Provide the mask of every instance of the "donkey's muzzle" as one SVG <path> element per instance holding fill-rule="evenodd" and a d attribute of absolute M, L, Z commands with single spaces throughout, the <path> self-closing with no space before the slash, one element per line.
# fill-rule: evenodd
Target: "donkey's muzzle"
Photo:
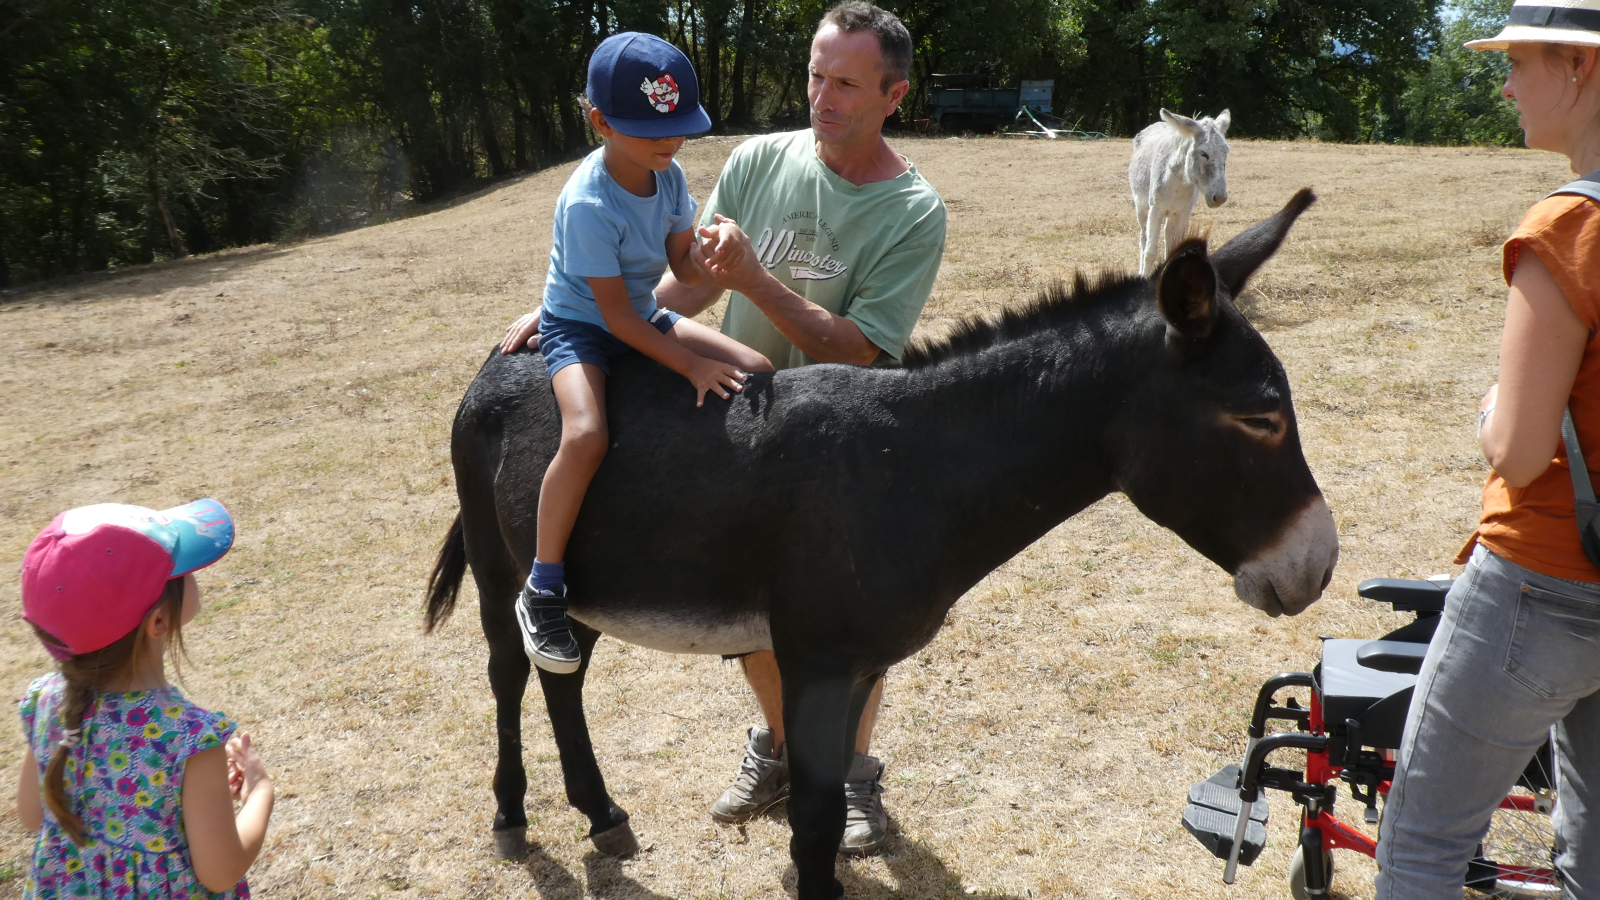
<path fill-rule="evenodd" d="M 1248 604 L 1274 617 L 1282 614 L 1295 615 L 1316 601 L 1330 582 L 1338 557 L 1338 539 L 1333 517 L 1323 498 L 1318 494 L 1290 519 L 1276 541 L 1242 565 L 1234 574 L 1235 595 Z"/>

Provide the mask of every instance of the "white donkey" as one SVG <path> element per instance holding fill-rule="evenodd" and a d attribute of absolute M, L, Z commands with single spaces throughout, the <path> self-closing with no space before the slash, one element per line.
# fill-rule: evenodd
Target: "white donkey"
<path fill-rule="evenodd" d="M 1195 119 L 1175 114 L 1163 108 L 1160 112 L 1161 119 L 1137 134 L 1128 175 L 1139 228 L 1140 276 L 1150 276 L 1165 256 L 1159 251 L 1163 220 L 1165 224 L 1166 252 L 1170 253 L 1185 236 L 1196 199 L 1203 194 L 1209 208 L 1219 207 L 1227 201 L 1226 164 L 1229 147 L 1225 136 L 1232 119 L 1227 109 L 1214 118 Z"/>

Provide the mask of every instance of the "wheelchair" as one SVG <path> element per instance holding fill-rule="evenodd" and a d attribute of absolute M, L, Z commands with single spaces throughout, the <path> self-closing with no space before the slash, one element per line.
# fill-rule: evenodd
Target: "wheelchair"
<path fill-rule="evenodd" d="M 1188 831 L 1225 864 L 1223 882 L 1233 884 L 1239 864 L 1252 865 L 1267 843 L 1268 806 L 1264 791 L 1287 792 L 1301 808 L 1297 848 L 1289 866 L 1289 891 L 1296 900 L 1321 900 L 1329 895 L 1335 849 L 1375 856 L 1380 807 L 1388 794 L 1418 672 L 1437 625 L 1452 580 L 1441 576 L 1428 580 L 1373 579 L 1359 585 L 1358 595 L 1415 614 L 1415 620 L 1376 640 L 1323 638 L 1321 661 L 1310 673 L 1286 672 L 1267 679 L 1257 694 L 1242 760 L 1191 786 L 1181 822 Z M 1562 891 L 1552 864 L 1553 829 L 1549 817 L 1557 798 L 1551 743 L 1547 741 L 1533 756 L 1517 784 L 1499 805 L 1488 833 L 1468 869 L 1464 887 L 1482 896 L 1529 899 L 1561 897 Z M 1335 802 L 1346 785 L 1366 829 L 1335 815 Z M 1299 750 L 1305 753 L 1304 770 L 1272 766 L 1268 757 L 1281 750 Z M 1304 706 L 1293 694 L 1279 704 L 1280 693 L 1303 688 L 1310 694 Z M 1268 734 L 1267 722 L 1288 722 L 1295 729 Z"/>

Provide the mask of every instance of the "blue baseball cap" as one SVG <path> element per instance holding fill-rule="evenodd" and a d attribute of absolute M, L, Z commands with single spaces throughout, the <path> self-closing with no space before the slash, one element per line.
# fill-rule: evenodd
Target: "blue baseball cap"
<path fill-rule="evenodd" d="M 596 48 L 589 61 L 587 92 L 590 102 L 603 114 L 610 125 L 622 134 L 644 138 L 665 138 L 703 133 L 711 129 L 710 119 L 700 104 L 698 80 L 690 61 L 676 46 L 654 35 L 625 31 L 607 38 Z"/>

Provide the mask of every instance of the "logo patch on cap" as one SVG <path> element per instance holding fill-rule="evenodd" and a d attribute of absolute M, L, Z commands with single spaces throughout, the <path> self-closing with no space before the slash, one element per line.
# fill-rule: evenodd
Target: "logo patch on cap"
<path fill-rule="evenodd" d="M 680 90 L 671 73 L 664 73 L 656 80 L 644 79 L 639 88 L 646 96 L 653 109 L 663 114 L 675 111 L 680 97 Z"/>

